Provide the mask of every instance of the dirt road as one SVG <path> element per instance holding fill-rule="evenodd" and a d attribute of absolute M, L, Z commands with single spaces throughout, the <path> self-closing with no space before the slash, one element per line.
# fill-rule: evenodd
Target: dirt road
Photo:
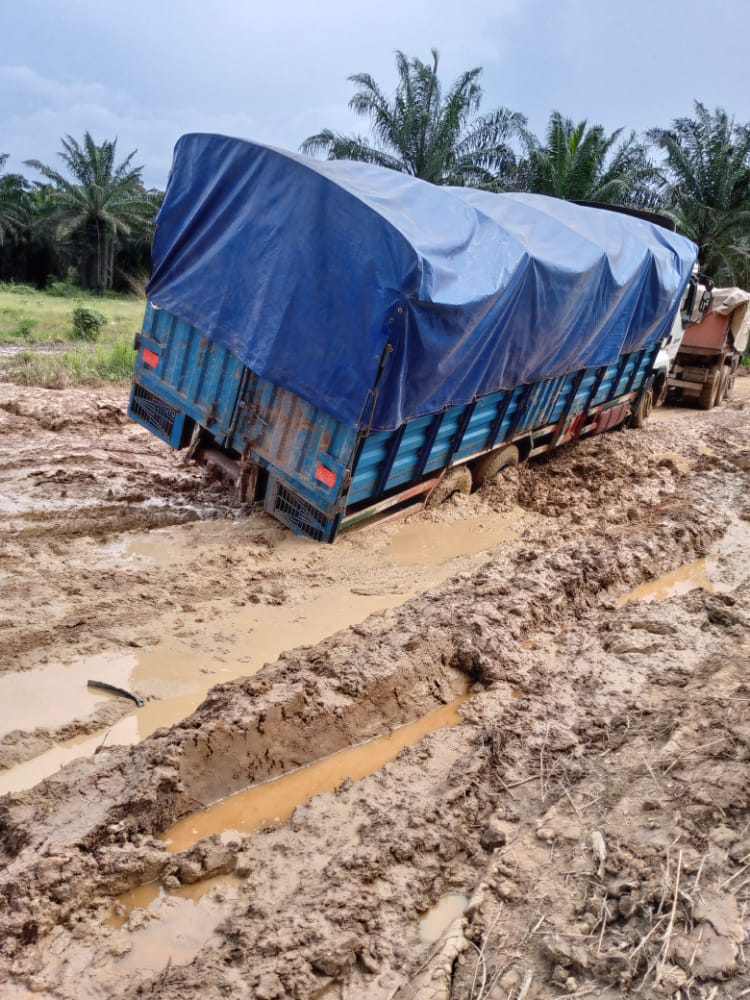
<path fill-rule="evenodd" d="M 0 383 L 0 795 L 0 928 L 0 997 L 394 998 L 750 997 L 750 730 L 748 666 L 750 662 L 750 379 L 741 379 L 735 403 L 711 412 L 659 409 L 645 430 L 605 434 L 503 475 L 478 493 L 401 523 L 353 530 L 328 547 L 295 538 L 263 515 L 246 515 L 124 416 L 124 395 L 86 391 L 43 392 Z M 144 699 L 143 707 L 86 686 L 90 678 L 126 688 Z"/>

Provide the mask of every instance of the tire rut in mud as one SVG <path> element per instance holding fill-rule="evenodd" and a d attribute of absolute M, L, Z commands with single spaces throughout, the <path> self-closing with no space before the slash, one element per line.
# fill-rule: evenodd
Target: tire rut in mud
<path fill-rule="evenodd" d="M 183 814 L 242 787 L 279 774 L 413 718 L 452 698 L 468 681 L 502 688 L 511 702 L 514 685 L 523 684 L 523 665 L 533 654 L 523 648 L 528 636 L 539 629 L 562 628 L 595 607 L 603 590 L 632 586 L 649 576 L 705 552 L 718 529 L 709 529 L 699 502 L 662 518 L 645 537 L 616 533 L 604 541 L 574 542 L 549 553 L 538 547 L 518 551 L 513 567 L 497 562 L 329 640 L 311 650 L 287 654 L 257 677 L 217 687 L 192 718 L 132 749 L 105 750 L 92 759 L 71 766 L 28 793 L 6 798 L 0 806 L 0 828 L 6 868 L 0 877 L 0 895 L 4 900 L 2 960 L 22 964 L 29 934 L 43 938 L 94 901 L 174 871 L 174 861 L 151 839 Z M 295 995 L 309 995 L 301 984 Z"/>

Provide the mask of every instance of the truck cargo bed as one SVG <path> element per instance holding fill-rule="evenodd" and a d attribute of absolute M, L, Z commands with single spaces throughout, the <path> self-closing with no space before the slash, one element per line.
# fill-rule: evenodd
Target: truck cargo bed
<path fill-rule="evenodd" d="M 651 380 L 657 348 L 625 354 L 615 364 L 580 370 L 560 377 L 492 393 L 468 403 L 445 407 L 437 413 L 407 421 L 394 431 L 353 430 L 286 389 L 280 388 L 250 372 L 234 355 L 184 321 L 150 305 L 146 311 L 129 411 L 131 417 L 176 449 L 187 447 L 197 434 L 208 432 L 213 446 L 240 465 L 255 465 L 264 471 L 252 498 L 294 531 L 317 540 L 333 541 L 344 519 L 352 520 L 425 494 L 448 467 L 468 463 L 503 444 L 517 443 L 523 459 L 538 454 L 576 437 L 606 429 L 624 421 L 635 398 Z"/>

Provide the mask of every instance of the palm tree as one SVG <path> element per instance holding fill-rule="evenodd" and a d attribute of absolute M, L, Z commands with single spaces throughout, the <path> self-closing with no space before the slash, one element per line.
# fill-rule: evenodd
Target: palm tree
<path fill-rule="evenodd" d="M 554 110 L 550 116 L 544 146 L 533 138 L 529 146 L 527 159 L 521 171 L 523 185 L 527 190 L 569 200 L 653 208 L 651 191 L 656 172 L 648 157 L 644 146 L 638 142 L 632 132 L 618 143 L 624 130 L 618 129 L 608 135 L 601 125 L 588 126 L 586 119 L 576 123 Z"/>
<path fill-rule="evenodd" d="M 750 125 L 737 125 L 721 107 L 711 113 L 702 103 L 695 101 L 695 117 L 675 119 L 669 129 L 655 128 L 648 133 L 649 137 L 665 154 L 664 174 L 667 207 L 675 216 L 679 229 L 699 246 L 701 266 L 717 283 L 733 284 L 747 282 L 750 268 Z"/>
<path fill-rule="evenodd" d="M 4 242 L 7 236 L 17 236 L 24 228 L 29 218 L 29 185 L 22 176 L 17 174 L 5 174 L 0 176 L 0 247 Z M 0 154 L 0 172 L 8 160 L 8 154 Z"/>
<path fill-rule="evenodd" d="M 476 117 L 483 96 L 479 81 L 481 67 L 463 72 L 444 96 L 438 74 L 439 53 L 433 48 L 431 65 L 396 51 L 398 82 L 392 101 L 387 98 L 369 73 L 356 74 L 347 78 L 359 88 L 348 104 L 353 111 L 370 119 L 372 140 L 357 136 L 346 136 L 327 129 L 307 138 L 300 147 L 305 154 L 325 153 L 328 159 L 351 159 L 375 164 L 418 177 L 436 184 L 477 185 L 493 183 L 497 174 L 502 174 L 515 164 L 515 155 L 509 141 L 525 134 L 526 120 L 524 116 L 501 107 L 485 115 Z"/>
<path fill-rule="evenodd" d="M 50 213 L 47 220 L 60 240 L 71 240 L 78 258 L 81 287 L 102 291 L 112 287 L 115 251 L 119 240 L 148 225 L 153 216 L 153 205 L 146 196 L 141 180 L 142 167 L 132 167 L 133 151 L 120 164 L 115 165 L 117 139 L 97 145 L 87 131 L 82 146 L 69 135 L 62 141 L 63 150 L 59 155 L 72 177 L 71 181 L 53 168 L 35 160 L 27 161 L 27 165 L 39 171 L 49 184 L 39 186 L 44 190 Z"/>

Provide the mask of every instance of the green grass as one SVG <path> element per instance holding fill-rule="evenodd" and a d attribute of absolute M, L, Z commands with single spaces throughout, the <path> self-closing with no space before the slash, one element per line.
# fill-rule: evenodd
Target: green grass
<path fill-rule="evenodd" d="M 25 341 L 31 343 L 63 342 L 73 338 L 73 312 L 77 305 L 84 305 L 104 315 L 107 320 L 102 339 L 114 339 L 127 335 L 132 339 L 135 332 L 140 330 L 146 301 L 135 296 L 119 295 L 96 296 L 78 291 L 73 298 L 38 291 L 23 285 L 0 284 L 0 343 Z"/>
<path fill-rule="evenodd" d="M 134 335 L 141 327 L 146 301 L 135 296 L 109 294 L 101 297 L 78 291 L 72 296 L 37 291 L 29 286 L 0 284 L 0 343 L 24 345 L 25 349 L 14 355 L 0 358 L 0 378 L 24 384 L 60 388 L 69 385 L 126 382 L 132 377 L 135 355 L 132 347 Z M 73 314 L 77 306 L 86 306 L 107 318 L 97 343 L 83 343 L 74 335 Z M 50 345 L 59 345 L 59 350 L 49 351 Z"/>
<path fill-rule="evenodd" d="M 130 382 L 133 373 L 135 358 L 132 339 L 128 337 L 104 343 L 51 353 L 44 353 L 26 348 L 17 354 L 0 360 L 0 378 L 24 385 L 36 385 L 48 388 L 64 388 L 74 385 Z"/>

